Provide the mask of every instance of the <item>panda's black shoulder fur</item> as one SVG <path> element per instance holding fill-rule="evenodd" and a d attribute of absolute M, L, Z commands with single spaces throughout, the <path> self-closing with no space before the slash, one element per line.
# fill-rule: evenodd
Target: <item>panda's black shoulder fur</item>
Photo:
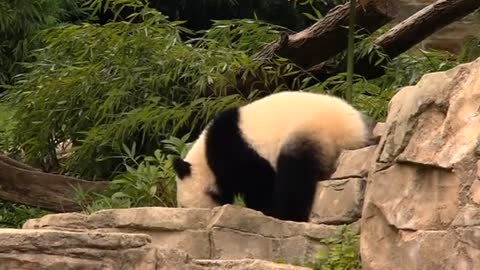
<path fill-rule="evenodd" d="M 231 108 L 219 114 L 208 127 L 206 135 L 206 153 L 208 164 L 215 176 L 218 193 L 210 195 L 221 204 L 232 203 L 235 195 L 239 193 L 243 196 L 246 206 L 277 218 L 298 221 L 307 221 L 314 196 L 317 180 L 329 176 L 329 170 L 321 166 L 323 157 L 320 145 L 306 137 L 295 137 L 283 146 L 276 165 L 277 171 L 246 142 L 239 127 L 240 115 L 240 108 Z M 263 135 L 268 137 L 268 133 Z"/>
<path fill-rule="evenodd" d="M 219 198 L 219 204 L 232 203 L 235 194 L 242 194 L 247 205 L 253 209 L 262 210 L 268 209 L 271 202 L 271 188 L 273 185 L 275 173 L 272 167 L 267 160 L 259 156 L 255 150 L 251 148 L 243 138 L 239 127 L 240 113 L 239 108 L 231 108 L 219 114 L 211 124 L 208 129 L 206 135 L 206 153 L 208 163 L 215 176 L 217 186 L 220 192 L 213 198 Z"/>

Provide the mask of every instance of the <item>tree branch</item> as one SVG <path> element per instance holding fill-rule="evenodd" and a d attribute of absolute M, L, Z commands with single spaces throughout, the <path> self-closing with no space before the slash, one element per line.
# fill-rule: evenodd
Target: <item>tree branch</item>
<path fill-rule="evenodd" d="M 277 41 L 270 44 L 255 55 L 255 59 L 260 59 L 267 60 L 277 55 L 290 60 L 299 66 L 306 69 L 331 57 L 344 50 L 347 46 L 348 25 L 349 17 L 349 3 L 337 6 L 333 9 L 322 19 L 308 28 L 300 32 L 287 36 L 283 36 Z M 391 0 L 371 0 L 364 7 L 357 3 L 356 10 L 356 26 L 364 32 L 370 33 L 375 31 L 393 19 L 397 14 L 398 8 L 395 1 Z"/>
<path fill-rule="evenodd" d="M 427 6 L 403 21 L 381 36 L 376 39 L 375 44 L 378 48 L 385 52 L 388 57 L 392 59 L 405 52 L 435 32 L 451 23 L 464 17 L 471 13 L 480 7 L 480 0 L 439 0 L 436 2 Z M 383 65 L 376 65 L 372 64 L 382 59 L 374 56 L 370 62 L 367 56 L 357 60 L 355 69 L 357 74 L 362 75 L 368 79 L 377 78 L 385 73 Z M 323 80 L 331 76 L 344 71 L 347 63 L 343 60 L 339 66 L 332 66 L 328 62 L 324 62 L 310 68 L 309 71 L 318 79 Z"/>

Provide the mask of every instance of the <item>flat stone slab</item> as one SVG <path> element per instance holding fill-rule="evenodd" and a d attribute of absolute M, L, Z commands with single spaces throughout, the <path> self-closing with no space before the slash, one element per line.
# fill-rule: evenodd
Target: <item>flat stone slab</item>
<path fill-rule="evenodd" d="M 288 262 L 304 258 L 314 258 L 319 251 L 324 251 L 327 247 L 320 241 L 335 236 L 338 231 L 336 226 L 330 225 L 283 221 L 264 215 L 260 212 L 239 206 L 227 205 L 211 209 L 149 207 L 126 209 L 103 210 L 90 215 L 75 213 L 47 215 L 41 218 L 27 221 L 24 225 L 23 229 L 52 230 L 59 230 L 73 232 L 100 232 L 135 233 L 148 235 L 152 246 L 161 249 L 177 249 L 185 252 L 195 259 L 220 260 L 256 259 L 271 261 L 282 260 Z"/>
<path fill-rule="evenodd" d="M 253 259 L 231 260 L 196 260 L 180 250 L 172 249 L 159 249 L 151 245 L 150 237 L 144 234 L 99 232 L 90 231 L 78 232 L 69 232 L 46 229 L 37 230 L 23 229 L 2 229 L 0 233 L 0 270 L 85 270 L 98 270 L 102 269 L 119 270 L 218 270 L 222 269 L 233 270 L 247 269 L 256 270 L 304 270 L 308 268 Z"/>

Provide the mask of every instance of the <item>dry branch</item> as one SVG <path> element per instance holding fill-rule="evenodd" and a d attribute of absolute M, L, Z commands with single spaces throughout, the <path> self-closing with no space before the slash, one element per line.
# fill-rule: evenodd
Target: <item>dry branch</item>
<path fill-rule="evenodd" d="M 276 56 L 280 56 L 288 59 L 304 70 L 329 58 L 344 50 L 347 46 L 348 42 L 349 3 L 335 7 L 326 16 L 308 28 L 295 34 L 289 35 L 285 34 L 278 40 L 264 47 L 261 51 L 254 55 L 254 58 L 263 62 L 263 67 L 268 67 L 268 62 Z M 396 16 L 398 8 L 396 0 L 371 0 L 361 6 L 357 3 L 356 12 L 356 20 L 357 26 L 362 32 L 366 33 L 373 32 L 392 20 Z M 235 89 L 227 89 L 227 92 L 237 93 L 238 89 L 244 94 L 247 95 L 254 89 L 260 90 L 260 95 L 265 95 L 270 93 L 278 86 L 266 83 L 268 74 L 250 74 L 244 75 L 242 70 L 236 76 L 237 85 Z M 293 89 L 296 89 L 296 84 L 301 80 L 295 80 L 295 75 L 283 78 L 284 82 Z"/>
<path fill-rule="evenodd" d="M 84 191 L 88 191 L 101 192 L 107 189 L 109 182 L 99 182 L 87 181 L 71 177 L 41 172 L 36 170 L 31 170 L 29 166 L 9 158 L 0 154 L 0 199 L 12 202 L 19 203 L 40 208 L 57 212 L 69 212 L 81 210 L 80 208 L 73 200 L 75 193 L 75 188 L 80 188 Z"/>
<path fill-rule="evenodd" d="M 284 35 L 281 39 L 270 44 L 256 54 L 255 58 L 260 59 L 269 59 L 276 55 L 286 58 L 303 68 L 308 68 L 329 58 L 344 50 L 347 46 L 348 25 L 349 17 L 349 4 L 347 3 L 333 9 L 322 19 L 308 28 L 300 32 L 290 35 Z M 356 12 L 356 21 L 357 27 L 368 33 L 373 32 L 390 21 L 396 16 L 398 8 L 395 0 L 372 0 L 363 6 L 357 3 Z"/>
<path fill-rule="evenodd" d="M 425 7 L 400 23 L 387 32 L 376 39 L 375 45 L 385 53 L 391 60 L 411 48 L 435 32 L 451 23 L 464 17 L 471 13 L 480 7 L 480 0 L 440 0 Z M 382 65 L 375 66 L 372 64 L 380 60 L 374 56 L 370 63 L 368 56 L 358 60 L 355 67 L 355 73 L 362 75 L 369 79 L 378 77 L 384 74 L 385 71 Z M 336 74 L 345 70 L 345 60 L 339 66 L 328 68 L 328 63 L 322 63 L 309 69 L 318 79 L 324 79 Z"/>

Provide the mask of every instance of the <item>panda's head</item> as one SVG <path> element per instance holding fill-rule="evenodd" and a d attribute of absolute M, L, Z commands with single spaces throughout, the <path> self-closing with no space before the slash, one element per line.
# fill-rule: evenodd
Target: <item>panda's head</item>
<path fill-rule="evenodd" d="M 212 208 L 220 205 L 218 198 L 218 191 L 214 174 L 209 167 L 205 157 L 203 137 L 192 146 L 185 159 L 177 158 L 173 160 L 173 167 L 176 173 L 177 197 L 177 203 L 178 207 L 191 208 Z"/>

